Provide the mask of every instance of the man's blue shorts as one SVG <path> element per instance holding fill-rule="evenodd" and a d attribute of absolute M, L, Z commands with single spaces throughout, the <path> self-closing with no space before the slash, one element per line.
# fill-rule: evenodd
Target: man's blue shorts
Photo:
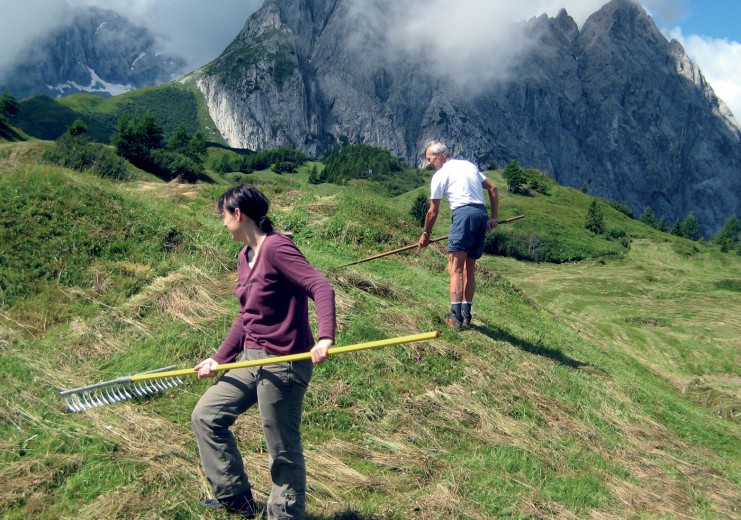
<path fill-rule="evenodd" d="M 488 221 L 488 213 L 485 205 L 475 204 L 469 204 L 455 209 L 452 216 L 448 244 L 448 252 L 467 251 L 468 258 L 478 259 L 482 256 L 484 248 Z"/>

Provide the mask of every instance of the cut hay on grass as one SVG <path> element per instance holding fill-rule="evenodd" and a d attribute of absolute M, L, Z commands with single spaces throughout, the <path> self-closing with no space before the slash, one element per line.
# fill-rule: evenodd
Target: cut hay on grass
<path fill-rule="evenodd" d="M 149 312 L 154 311 L 167 314 L 172 318 L 187 324 L 191 328 L 201 331 L 215 320 L 221 317 L 234 314 L 234 310 L 216 299 L 212 296 L 226 294 L 226 283 L 194 267 L 185 267 L 164 277 L 158 278 L 143 291 L 129 300 L 124 308 L 128 323 L 132 324 Z"/>
<path fill-rule="evenodd" d="M 333 285 L 338 285 L 347 289 L 357 289 L 373 296 L 379 297 L 386 300 L 399 301 L 403 300 L 408 291 L 397 286 L 385 279 L 376 277 L 364 272 L 356 271 L 352 271 L 347 273 L 329 274 L 327 277 Z"/>

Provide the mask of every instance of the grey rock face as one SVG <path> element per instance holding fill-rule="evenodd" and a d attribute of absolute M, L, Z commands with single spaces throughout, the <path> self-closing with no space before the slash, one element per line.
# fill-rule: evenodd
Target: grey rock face
<path fill-rule="evenodd" d="M 70 23 L 50 33 L 47 37 L 32 44 L 18 57 L 14 66 L 4 74 L 3 86 L 19 98 L 42 94 L 55 97 L 83 91 L 108 96 L 151 85 L 170 81 L 183 71 L 184 61 L 180 58 L 159 54 L 154 36 L 146 29 L 136 25 L 112 11 L 94 8 L 77 11 Z"/>
<path fill-rule="evenodd" d="M 588 182 L 592 194 L 623 202 L 639 215 L 647 205 L 671 223 L 695 212 L 706 234 L 714 233 L 730 215 L 741 215 L 741 129 L 725 105 L 718 99 L 677 41 L 667 41 L 644 10 L 628 0 L 613 0 L 589 18 L 580 30 L 565 10 L 553 19 L 544 15 L 529 21 L 523 29 L 537 42 L 506 80 L 469 93 L 445 78 L 430 74 L 422 57 L 411 51 L 388 53 L 384 33 L 366 25 L 353 10 L 351 0 L 269 0 L 249 20 L 239 35 L 219 58 L 204 68 L 198 84 L 206 97 L 212 118 L 230 146 L 260 149 L 289 145 L 320 158 L 332 149 L 350 143 L 366 143 L 387 149 L 412 164 L 422 164 L 424 141 L 435 137 L 445 140 L 455 154 L 466 156 L 484 166 L 493 163 L 500 167 L 515 158 L 524 166 L 541 169 L 563 184 L 576 187 Z"/>

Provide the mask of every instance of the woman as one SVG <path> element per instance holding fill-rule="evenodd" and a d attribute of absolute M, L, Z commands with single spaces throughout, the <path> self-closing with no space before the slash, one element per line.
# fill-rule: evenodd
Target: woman
<path fill-rule="evenodd" d="M 336 320 L 334 290 L 324 277 L 312 267 L 290 239 L 273 231 L 272 224 L 267 216 L 269 202 L 261 192 L 249 185 L 242 185 L 229 190 L 221 196 L 218 206 L 233 239 L 246 243 L 238 258 L 238 278 L 235 292 L 240 304 L 238 316 L 225 340 L 214 355 L 194 366 L 199 378 L 214 376 L 218 364 L 232 362 L 241 352 L 245 360 L 262 359 L 282 355 L 311 352 L 311 360 L 230 370 L 201 397 L 192 414 L 192 423 L 206 476 L 217 498 L 205 500 L 204 505 L 254 517 L 256 510 L 251 488 L 235 438 L 230 429 L 239 415 L 257 403 L 259 409 L 268 451 L 273 486 L 267 504 L 267 518 L 304 519 L 306 472 L 300 436 L 300 426 L 303 398 L 312 374 L 312 363 L 323 363 L 334 340 Z M 319 339 L 315 344 L 310 328 L 308 314 L 308 296 L 315 300 L 319 326 Z"/>

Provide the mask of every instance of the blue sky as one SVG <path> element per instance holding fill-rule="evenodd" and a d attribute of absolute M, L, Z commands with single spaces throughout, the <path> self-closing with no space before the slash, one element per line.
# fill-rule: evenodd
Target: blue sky
<path fill-rule="evenodd" d="M 676 25 L 680 26 L 685 34 L 692 34 L 703 35 L 719 39 L 728 39 L 741 43 L 741 0 L 708 0 L 702 1 L 692 0 L 687 7 L 687 13 L 683 18 L 676 21 Z"/>

